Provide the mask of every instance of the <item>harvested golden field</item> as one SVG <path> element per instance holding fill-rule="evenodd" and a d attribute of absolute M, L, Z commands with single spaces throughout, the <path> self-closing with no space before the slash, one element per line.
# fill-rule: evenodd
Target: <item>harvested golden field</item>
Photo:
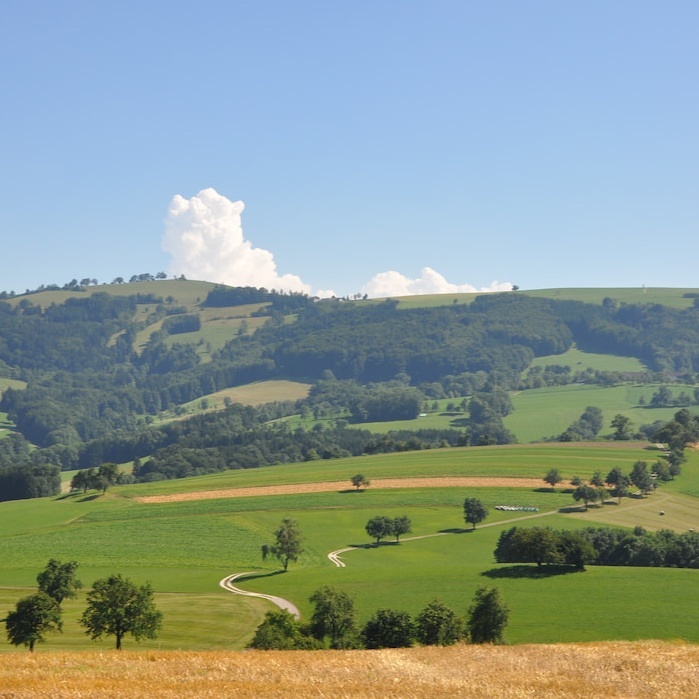
<path fill-rule="evenodd" d="M 137 502 L 148 503 L 158 503 L 208 499 L 228 498 L 341 491 L 348 490 L 348 480 L 298 484 L 288 484 L 269 486 L 259 486 L 206 491 L 196 491 L 165 495 L 141 496 L 134 498 Z M 375 479 L 371 481 L 371 489 L 460 487 L 504 487 L 533 489 L 541 486 L 543 479 L 506 477 L 495 478 L 477 477 L 453 477 L 394 478 Z M 559 486 L 566 486 L 568 481 L 562 481 Z"/>
<path fill-rule="evenodd" d="M 87 653 L 19 652 L 0 656 L 0 697 L 53 699 L 87 697 L 123 699 L 147 697 L 181 699 L 198 697 L 285 698 L 327 697 L 360 699 L 393 698 L 482 698 L 559 697 L 569 699 L 597 697 L 672 698 L 699 696 L 699 646 L 677 643 L 647 642 L 619 642 L 563 645 L 426 647 L 372 651 L 261 651 L 193 653 L 177 652 L 91 652 Z"/>

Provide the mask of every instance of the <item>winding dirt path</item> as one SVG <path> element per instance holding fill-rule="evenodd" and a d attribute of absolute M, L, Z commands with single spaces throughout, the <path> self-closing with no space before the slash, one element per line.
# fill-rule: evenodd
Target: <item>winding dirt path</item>
<path fill-rule="evenodd" d="M 340 492 L 352 489 L 348 480 L 323 482 L 234 488 L 206 491 L 195 491 L 165 495 L 141 496 L 133 499 L 141 503 L 164 503 L 196 500 L 263 496 L 270 495 L 298 494 L 320 492 Z M 491 487 L 536 488 L 545 487 L 544 480 L 537 478 L 447 477 L 425 477 L 423 478 L 395 478 L 375 479 L 371 480 L 371 489 L 418 488 L 459 487 Z"/>
<path fill-rule="evenodd" d="M 519 517 L 480 525 L 479 528 L 484 528 L 492 526 L 497 526 L 550 515 L 558 513 L 558 509 L 545 512 L 526 515 Z M 330 552 L 327 556 L 329 560 L 338 567 L 346 568 L 346 563 L 339 556 L 350 551 L 362 549 L 367 547 L 354 546 L 350 546 Z M 400 541 L 404 542 L 431 538 L 453 534 L 455 532 L 439 532 L 435 533 L 411 537 L 405 537 Z"/>
<path fill-rule="evenodd" d="M 239 579 L 257 574 L 253 572 L 244 572 L 230 575 L 220 581 L 219 585 L 228 591 L 238 595 L 262 598 L 270 601 L 280 608 L 289 612 L 294 615 L 297 620 L 301 618 L 300 610 L 290 601 L 280 597 L 262 593 L 258 593 L 244 590 L 234 585 L 233 582 Z"/>

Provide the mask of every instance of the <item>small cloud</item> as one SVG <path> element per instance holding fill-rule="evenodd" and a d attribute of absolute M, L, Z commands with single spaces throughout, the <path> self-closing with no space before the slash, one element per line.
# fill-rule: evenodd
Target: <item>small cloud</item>
<path fill-rule="evenodd" d="M 416 279 L 411 279 L 395 271 L 382 272 L 377 274 L 361 289 L 362 293 L 374 298 L 385 297 L 449 293 L 495 292 L 511 290 L 512 284 L 508 282 L 501 283 L 494 280 L 489 287 L 483 287 L 479 289 L 469 284 L 456 284 L 448 282 L 443 276 L 430 267 L 426 267 L 422 269 L 420 277 Z"/>
<path fill-rule="evenodd" d="M 263 287 L 269 289 L 309 293 L 311 288 L 295 275 L 279 275 L 272 253 L 266 250 L 254 247 L 244 238 L 241 221 L 244 205 L 242 201 L 232 202 L 211 187 L 201 191 L 190 199 L 175 194 L 170 204 L 165 222 L 165 231 L 162 242 L 162 248 L 172 256 L 169 272 L 190 278 L 237 286 Z"/>

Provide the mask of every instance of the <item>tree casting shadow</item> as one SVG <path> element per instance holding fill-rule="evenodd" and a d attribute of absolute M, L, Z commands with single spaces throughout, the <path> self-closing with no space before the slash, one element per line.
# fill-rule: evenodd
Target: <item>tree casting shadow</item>
<path fill-rule="evenodd" d="M 446 529 L 438 530 L 438 533 L 443 534 L 441 533 L 452 534 L 459 534 L 470 533 L 474 530 L 471 528 L 450 528 Z"/>
<path fill-rule="evenodd" d="M 526 578 L 531 579 L 539 579 L 579 572 L 584 572 L 571 566 L 557 565 L 546 565 L 539 567 L 534 564 L 529 565 L 516 565 L 490 569 L 481 573 L 481 575 L 494 579 L 501 579 L 512 578 L 522 579 Z"/>
<path fill-rule="evenodd" d="M 251 580 L 261 578 L 273 577 L 278 575 L 282 575 L 288 572 L 282 569 L 273 572 L 263 573 L 255 573 L 247 574 L 239 578 L 240 581 L 245 580 Z"/>

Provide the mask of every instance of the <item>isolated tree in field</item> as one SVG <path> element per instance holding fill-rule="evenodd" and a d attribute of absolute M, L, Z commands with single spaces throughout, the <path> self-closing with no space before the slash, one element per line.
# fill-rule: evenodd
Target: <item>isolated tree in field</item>
<path fill-rule="evenodd" d="M 563 480 L 558 469 L 556 468 L 551 468 L 546 474 L 543 479 L 546 483 L 550 485 L 552 489 L 555 489 L 555 486 Z"/>
<path fill-rule="evenodd" d="M 275 532 L 275 542 L 272 546 L 266 544 L 262 546 L 262 557 L 264 561 L 271 555 L 276 557 L 282 564 L 285 571 L 288 569 L 288 565 L 290 561 L 296 562 L 303 550 L 302 545 L 303 538 L 297 522 L 289 518 L 285 518 Z"/>
<path fill-rule="evenodd" d="M 85 633 L 93 639 L 99 639 L 103 636 L 114 636 L 116 641 L 116 649 L 121 651 L 122 641 L 125 635 L 131 634 L 137 642 L 144 638 L 155 639 L 162 624 L 162 613 L 156 609 L 151 586 L 147 584 L 139 587 L 129 579 L 119 574 L 95 581 L 93 588 L 87 595 L 88 604 L 80 619 L 80 624 L 86 628 Z"/>
<path fill-rule="evenodd" d="M 355 474 L 351 479 L 352 484 L 358 491 L 362 487 L 367 487 L 370 485 L 370 481 L 363 476 L 363 474 Z"/>
<path fill-rule="evenodd" d="M 393 520 L 386 516 L 375 516 L 370 519 L 365 526 L 365 529 L 368 535 L 376 539 L 376 544 L 378 545 L 381 539 L 391 535 L 393 532 Z"/>
<path fill-rule="evenodd" d="M 435 599 L 429 603 L 420 611 L 415 620 L 415 636 L 417 641 L 423 645 L 432 646 L 436 645 L 443 646 L 452 645 L 462 639 L 465 634 L 464 621 L 450 608 L 439 600 Z"/>
<path fill-rule="evenodd" d="M 367 649 L 411 647 L 414 636 L 414 627 L 410 616 L 407 612 L 388 609 L 380 609 L 374 613 L 365 625 L 362 631 L 362 639 Z"/>
<path fill-rule="evenodd" d="M 350 648 L 356 646 L 357 636 L 357 626 L 356 613 L 353 600 L 347 593 L 326 585 L 318 589 L 310 596 L 309 601 L 315 606 L 309 625 L 312 636 L 321 641 L 328 639 L 330 647 L 335 649 Z"/>
<path fill-rule="evenodd" d="M 504 630 L 509 620 L 509 608 L 502 599 L 498 589 L 481 586 L 476 592 L 468 613 L 467 627 L 471 643 L 502 643 Z"/>
<path fill-rule="evenodd" d="M 61 609 L 57 601 L 44 592 L 41 591 L 17 601 L 15 610 L 9 613 L 5 619 L 6 631 L 8 639 L 14 646 L 25 645 L 32 653 L 36 643 L 44 642 L 46 633 L 54 631 L 62 631 Z"/>
<path fill-rule="evenodd" d="M 464 501 L 464 518 L 466 522 L 472 524 L 472 528 L 475 530 L 477 524 L 485 520 L 488 515 L 488 510 L 478 498 L 467 497 Z"/>
<path fill-rule="evenodd" d="M 631 427 L 632 423 L 629 418 L 621 414 L 617 414 L 611 421 L 611 427 L 615 430 L 612 435 L 612 439 L 618 441 L 629 440 L 631 437 Z"/>
<path fill-rule="evenodd" d="M 649 493 L 653 488 L 654 484 L 646 462 L 644 461 L 636 461 L 633 466 L 629 478 L 632 484 L 636 486 L 643 494 Z"/>
<path fill-rule="evenodd" d="M 397 542 L 399 542 L 400 536 L 410 533 L 412 525 L 409 517 L 403 515 L 393 519 L 392 524 L 392 529 L 391 533 L 395 536 Z"/>
<path fill-rule="evenodd" d="M 78 566 L 77 561 L 70 561 L 63 563 L 55 559 L 50 559 L 45 569 L 37 575 L 37 581 L 39 590 L 47 594 L 51 597 L 60 605 L 64 599 L 76 597 L 77 591 L 81 588 L 82 584 L 76 577 L 75 572 Z"/>

